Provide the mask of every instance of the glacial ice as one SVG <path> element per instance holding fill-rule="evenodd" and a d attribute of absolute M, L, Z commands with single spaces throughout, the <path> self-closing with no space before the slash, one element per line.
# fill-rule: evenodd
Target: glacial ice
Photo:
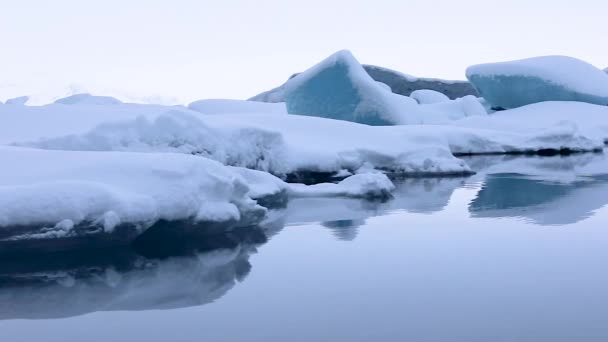
<path fill-rule="evenodd" d="M 496 108 L 513 108 L 544 101 L 576 101 L 608 106 L 608 75 L 592 65 L 580 60 L 571 57 L 561 56 L 544 56 L 514 61 L 476 65 L 468 68 L 466 73 L 467 77 L 483 97 Z"/>
<path fill-rule="evenodd" d="M 287 111 L 292 114 L 315 116 L 379 126 L 384 125 L 393 125 L 401 122 L 400 113 L 403 107 L 412 106 L 415 102 L 408 98 L 391 93 L 381 86 L 369 76 L 349 51 L 339 51 L 308 70 L 298 75 L 287 82 L 284 88 Z"/>

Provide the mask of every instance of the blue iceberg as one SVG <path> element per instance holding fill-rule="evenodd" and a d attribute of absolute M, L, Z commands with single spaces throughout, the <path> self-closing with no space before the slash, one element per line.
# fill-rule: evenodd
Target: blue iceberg
<path fill-rule="evenodd" d="M 373 80 L 349 51 L 344 51 L 337 52 L 315 66 L 291 79 L 284 86 L 284 97 L 288 113 L 292 114 L 321 117 L 354 122 L 371 125 L 393 125 L 402 123 L 401 113 L 403 109 L 416 104 L 414 100 L 407 97 L 394 94 L 384 86 Z"/>
<path fill-rule="evenodd" d="M 608 105 L 608 75 L 596 67 L 578 59 L 564 56 L 544 56 L 508 62 L 484 64 L 472 66 L 467 69 L 467 77 L 480 94 L 484 98 L 495 108 L 513 108 L 544 101 L 573 101 L 584 102 L 601 105 Z"/>

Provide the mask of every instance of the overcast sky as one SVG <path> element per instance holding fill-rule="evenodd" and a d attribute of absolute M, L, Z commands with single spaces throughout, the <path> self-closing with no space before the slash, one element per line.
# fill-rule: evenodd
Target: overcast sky
<path fill-rule="evenodd" d="M 337 50 L 348 49 L 363 63 L 380 65 L 418 76 L 464 79 L 464 69 L 471 64 L 553 54 L 576 56 L 602 68 L 608 66 L 608 2 L 597 0 L 539 0 L 535 1 L 449 0 L 346 0 L 342 1 L 320 0 L 293 1 L 285 0 L 190 0 L 154 1 L 0 0 L 0 101 L 12 96 L 65 90 L 115 93 L 135 96 L 160 95 L 184 102 L 204 98 L 247 98 L 282 83 L 292 73 L 305 69 Z"/>

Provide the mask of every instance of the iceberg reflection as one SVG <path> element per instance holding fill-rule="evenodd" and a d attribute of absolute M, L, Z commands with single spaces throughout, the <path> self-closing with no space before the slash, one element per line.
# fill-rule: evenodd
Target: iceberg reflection
<path fill-rule="evenodd" d="M 74 252 L 42 256 L 16 256 L 0 261 L 0 319 L 43 319 L 75 316 L 98 311 L 168 309 L 202 305 L 213 301 L 223 296 L 238 282 L 243 281 L 250 272 L 249 258 L 259 245 L 267 241 L 266 234 L 263 228 L 244 228 L 226 232 L 188 236 L 186 244 L 171 236 L 156 236 L 159 240 L 136 243 L 133 247 L 85 252 Z M 160 243 L 174 246 L 159 251 L 157 247 Z"/>

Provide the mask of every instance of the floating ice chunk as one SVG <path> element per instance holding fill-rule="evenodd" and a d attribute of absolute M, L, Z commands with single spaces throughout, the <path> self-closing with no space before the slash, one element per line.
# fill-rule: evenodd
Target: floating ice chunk
<path fill-rule="evenodd" d="M 13 98 L 6 100 L 6 103 L 4 104 L 11 105 L 24 105 L 28 102 L 29 98 L 28 96 L 22 96 L 14 98 Z"/>
<path fill-rule="evenodd" d="M 400 114 L 406 107 L 415 105 L 415 101 L 407 97 L 396 95 L 388 91 L 371 78 L 349 51 L 344 51 L 337 52 L 310 69 L 298 75 L 287 82 L 284 87 L 287 110 L 290 114 L 325 117 L 333 119 L 356 122 L 371 125 L 391 125 L 398 124 L 403 121 Z"/>
<path fill-rule="evenodd" d="M 56 104 L 73 105 L 77 104 L 82 105 L 112 105 L 121 104 L 122 102 L 115 98 L 108 96 L 96 96 L 86 93 L 81 93 L 62 98 L 55 101 Z"/>
<path fill-rule="evenodd" d="M 284 103 L 269 103 L 250 101 L 222 99 L 206 99 L 193 102 L 188 105 L 188 108 L 195 111 L 206 114 L 236 114 L 249 113 L 272 114 L 286 114 L 287 112 Z"/>
<path fill-rule="evenodd" d="M 534 103 L 546 101 L 576 101 L 602 105 L 608 105 L 608 75 L 592 65 L 580 60 L 564 56 L 546 56 L 508 62 L 484 64 L 472 66 L 467 69 L 467 77 L 483 97 L 495 107 L 506 108 L 512 108 Z"/>
<path fill-rule="evenodd" d="M 290 192 L 293 197 L 333 197 L 337 196 L 352 197 L 375 198 L 384 198 L 389 197 L 391 192 L 395 189 L 394 185 L 386 175 L 377 172 L 375 173 L 363 173 L 354 175 L 347 178 L 336 184 L 330 183 L 325 183 L 307 186 L 302 184 L 290 184 Z"/>
<path fill-rule="evenodd" d="M 46 233 L 37 229 L 44 227 L 55 227 L 47 232 L 67 234 L 76 233 L 71 229 L 81 224 L 99 226 L 108 234 L 124 224 L 136 225 L 142 230 L 159 220 L 193 220 L 223 222 L 232 222 L 262 216 L 266 212 L 247 195 L 248 189 L 243 179 L 222 164 L 202 157 L 180 154 L 110 152 L 103 153 L 93 152 L 52 151 L 0 146 L 0 160 L 4 161 L 0 172 L 0 231 L 6 237 L 14 227 L 32 227 L 31 234 Z M 58 238 L 57 234 L 47 236 Z"/>
<path fill-rule="evenodd" d="M 416 90 L 411 93 L 410 97 L 416 100 L 420 104 L 430 104 L 437 103 L 446 102 L 450 100 L 447 96 L 439 92 L 433 90 L 423 89 L 421 90 Z"/>

